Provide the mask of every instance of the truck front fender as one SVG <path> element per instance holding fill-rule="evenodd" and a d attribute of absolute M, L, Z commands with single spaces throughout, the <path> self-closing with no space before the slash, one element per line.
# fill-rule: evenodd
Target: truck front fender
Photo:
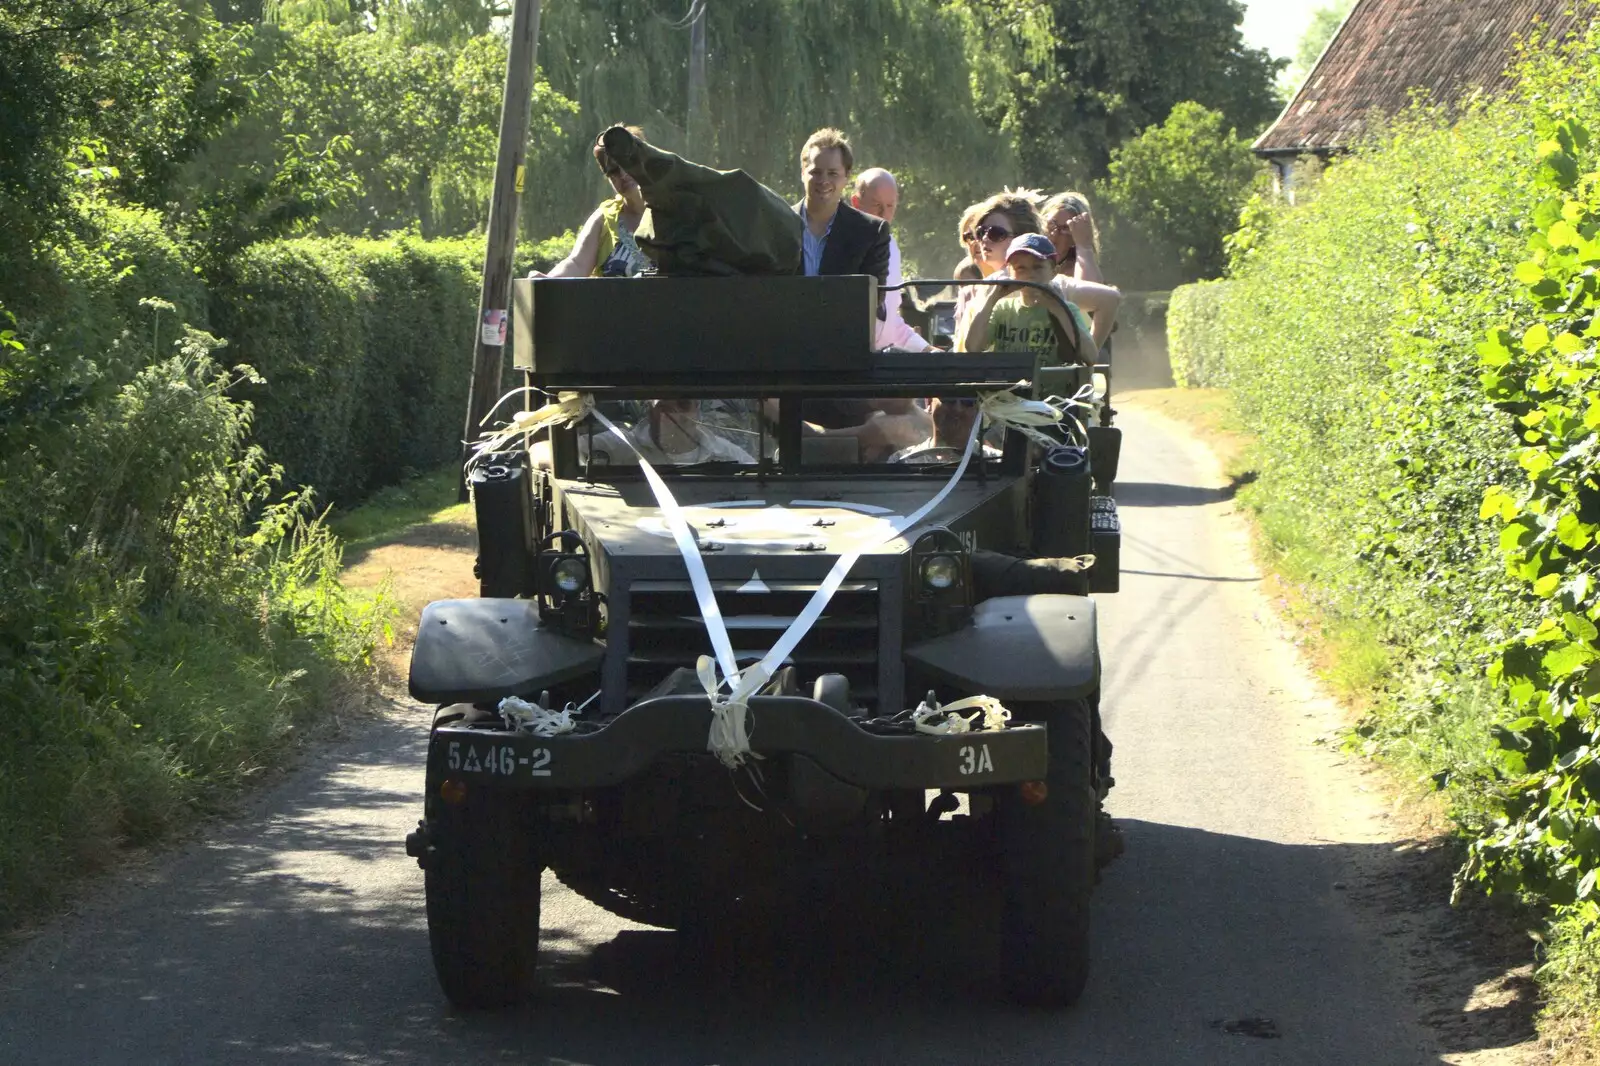
<path fill-rule="evenodd" d="M 480 598 L 436 601 L 424 608 L 411 661 L 408 690 L 415 699 L 434 704 L 481 702 L 530 693 L 598 671 L 604 648 L 591 641 L 576 639 L 541 626 L 536 602 L 522 599 Z"/>
<path fill-rule="evenodd" d="M 1096 604 L 1087 596 L 1041 594 L 997 597 L 978 603 L 970 626 L 907 646 L 903 654 L 908 664 L 970 692 L 1008 700 L 1039 702 L 1090 696 L 1098 687 L 1100 672 L 1097 645 Z"/>

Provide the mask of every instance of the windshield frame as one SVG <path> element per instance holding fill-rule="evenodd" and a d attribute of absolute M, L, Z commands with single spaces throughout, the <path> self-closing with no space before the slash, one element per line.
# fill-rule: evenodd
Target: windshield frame
<path fill-rule="evenodd" d="M 811 392 L 783 392 L 770 395 L 728 396 L 725 390 L 703 387 L 690 396 L 680 389 L 674 398 L 777 400 L 780 416 L 771 438 L 776 443 L 776 458 L 758 457 L 754 464 L 722 459 L 685 466 L 651 462 L 663 477 L 679 478 L 762 479 L 771 478 L 816 479 L 948 478 L 960 460 L 934 462 L 810 463 L 803 462 L 803 406 L 806 399 L 863 399 L 868 397 L 819 395 Z M 604 431 L 592 418 L 551 431 L 551 455 L 555 476 L 563 480 L 605 481 L 632 480 L 644 477 L 638 463 L 598 463 L 587 461 L 578 443 L 581 434 Z M 967 477 L 1009 476 L 1021 474 L 1025 469 L 1028 441 L 1021 433 L 1008 429 L 1000 456 L 970 463 Z M 935 385 L 941 398 L 975 398 L 975 389 Z M 645 399 L 638 395 L 620 396 L 621 390 L 611 390 L 604 400 Z"/>

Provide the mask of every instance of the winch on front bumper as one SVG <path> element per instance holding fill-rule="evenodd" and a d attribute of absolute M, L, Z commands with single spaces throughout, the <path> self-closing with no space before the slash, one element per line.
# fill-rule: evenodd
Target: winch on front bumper
<path fill-rule="evenodd" d="M 796 754 L 805 756 L 842 781 L 866 789 L 969 789 L 1044 779 L 1048 760 L 1046 727 L 1022 723 L 1005 729 L 942 735 L 873 731 L 824 703 L 800 696 L 755 696 L 749 702 L 751 746 L 758 755 Z M 501 789 L 580 789 L 617 785 L 638 774 L 661 756 L 676 753 L 706 753 L 712 714 L 706 697 L 675 695 L 644 700 L 599 726 L 547 738 L 524 732 L 444 725 L 434 730 L 429 749 L 429 776 L 436 780 L 452 778 Z"/>

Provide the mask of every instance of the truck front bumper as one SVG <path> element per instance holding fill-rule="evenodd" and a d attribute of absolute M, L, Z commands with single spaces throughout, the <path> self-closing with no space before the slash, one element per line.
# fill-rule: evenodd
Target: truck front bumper
<path fill-rule="evenodd" d="M 806 697 L 760 696 L 750 699 L 748 720 L 752 747 L 759 756 L 794 754 L 806 756 L 843 782 L 871 790 L 948 788 L 967 789 L 1044 779 L 1048 760 L 1046 727 L 1020 724 L 1004 730 L 949 735 L 883 734 L 868 731 L 832 707 Z M 673 753 L 706 753 L 712 715 L 705 697 L 677 695 L 644 700 L 593 730 L 542 738 L 528 733 L 453 726 L 436 728 L 429 743 L 429 779 L 456 779 L 502 789 L 583 789 L 618 785 L 646 769 L 656 758 Z"/>

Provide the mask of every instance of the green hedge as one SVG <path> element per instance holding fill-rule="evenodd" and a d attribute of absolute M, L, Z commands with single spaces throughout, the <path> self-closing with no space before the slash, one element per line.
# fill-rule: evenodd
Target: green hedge
<path fill-rule="evenodd" d="M 291 485 L 311 485 L 322 501 L 348 504 L 411 473 L 459 456 L 483 258 L 482 239 L 425 240 L 410 236 L 386 239 L 304 238 L 249 245 L 226 265 L 226 277 L 209 286 L 196 270 L 194 249 L 164 227 L 158 212 L 85 202 L 78 226 L 42 253 L 24 299 L 11 307 L 23 336 L 40 352 L 62 355 L 29 403 L 70 403 L 85 392 L 119 388 L 152 358 L 154 347 L 168 352 L 186 323 L 228 340 L 222 359 L 257 369 L 266 382 L 237 387 L 237 396 L 254 406 L 254 436 Z M 571 235 L 521 249 L 516 269 L 547 268 L 571 246 Z M 153 298 L 171 306 L 156 315 L 146 303 Z"/>
<path fill-rule="evenodd" d="M 1486 419 L 1476 376 L 1475 338 L 1509 307 L 1508 270 L 1520 241 L 1518 226 L 1529 210 L 1531 162 L 1523 148 L 1527 118 L 1519 106 L 1508 101 L 1448 124 L 1442 115 L 1420 110 L 1378 135 L 1367 148 L 1336 164 L 1290 208 L 1269 216 L 1217 302 L 1225 371 L 1243 419 L 1260 440 L 1260 481 L 1246 494 L 1283 564 L 1305 583 L 1313 601 L 1356 638 L 1371 637 L 1365 679 L 1385 689 L 1374 726 L 1388 739 L 1416 748 L 1444 772 L 1487 772 L 1485 741 L 1495 710 L 1482 677 L 1494 636 L 1526 605 L 1498 561 L 1496 535 L 1476 518 L 1483 488 L 1510 468 L 1508 427 Z"/>
<path fill-rule="evenodd" d="M 307 238 L 256 244 L 245 249 L 229 265 L 230 278 L 214 292 L 213 315 L 219 332 L 230 339 L 232 359 L 253 366 L 266 381 L 241 393 L 256 407 L 256 436 L 271 458 L 284 466 L 287 483 L 312 485 L 323 501 L 348 504 L 411 473 L 458 458 L 466 402 L 483 257 L 481 239 L 426 240 L 402 236 L 393 239 Z M 567 250 L 561 240 L 524 248 L 516 270 L 547 267 Z"/>
<path fill-rule="evenodd" d="M 1180 286 L 1172 291 L 1166 318 L 1167 340 L 1173 379 L 1178 388 L 1216 387 L 1226 384 L 1220 309 L 1228 284 L 1224 281 L 1202 281 L 1194 284 Z"/>
<path fill-rule="evenodd" d="M 457 455 L 482 254 L 477 240 L 302 240 L 252 246 L 227 266 L 228 279 L 209 287 L 195 270 L 196 251 L 152 212 L 84 199 L 70 229 L 29 250 L 29 277 L 7 279 L 10 302 L 0 306 L 0 931 L 49 905 L 65 882 L 104 863 L 121 843 L 153 839 L 273 762 L 346 691 L 341 683 L 364 668 L 385 621 L 386 605 L 350 599 L 339 586 L 339 546 L 295 488 L 301 481 L 344 503 L 377 485 Z M 529 249 L 528 261 L 549 264 L 560 243 Z M 289 467 L 289 493 L 272 470 L 275 461 Z M 196 324 L 231 337 L 227 347 Z M 239 368 L 252 362 L 269 377 Z"/>
<path fill-rule="evenodd" d="M 1373 134 L 1367 144 L 1303 186 L 1296 207 L 1252 205 L 1232 243 L 1236 258 L 1229 283 L 1174 295 L 1173 347 L 1201 348 L 1180 324 L 1201 299 L 1213 305 L 1225 376 L 1244 420 L 1259 439 L 1259 480 L 1240 497 L 1256 511 L 1279 567 L 1299 583 L 1346 654 L 1343 681 L 1364 690 L 1373 708 L 1359 733 L 1446 789 L 1464 834 L 1479 841 L 1469 871 L 1552 910 L 1556 958 L 1589 979 L 1568 981 L 1563 992 L 1594 1007 L 1600 948 L 1589 935 L 1600 912 L 1593 902 L 1600 847 L 1600 786 L 1591 698 L 1600 689 L 1593 566 L 1600 478 L 1590 454 L 1600 417 L 1593 414 L 1593 267 L 1600 262 L 1591 173 L 1600 157 L 1578 130 L 1600 129 L 1599 26 L 1557 58 L 1536 51 L 1522 64 L 1518 93 L 1454 117 L 1420 107 Z M 1593 801 L 1573 784 L 1585 774 L 1597 781 Z M 1553 166 L 1567 183 L 1552 197 Z"/>
<path fill-rule="evenodd" d="M 244 250 L 231 264 L 231 280 L 216 291 L 215 316 L 220 331 L 232 341 L 232 357 L 255 368 L 266 380 L 243 394 L 256 405 L 256 435 L 274 461 L 284 465 L 289 483 L 314 485 L 323 499 L 348 502 L 409 472 L 446 461 L 459 451 L 482 255 L 478 241 L 296 239 L 256 245 Z"/>

